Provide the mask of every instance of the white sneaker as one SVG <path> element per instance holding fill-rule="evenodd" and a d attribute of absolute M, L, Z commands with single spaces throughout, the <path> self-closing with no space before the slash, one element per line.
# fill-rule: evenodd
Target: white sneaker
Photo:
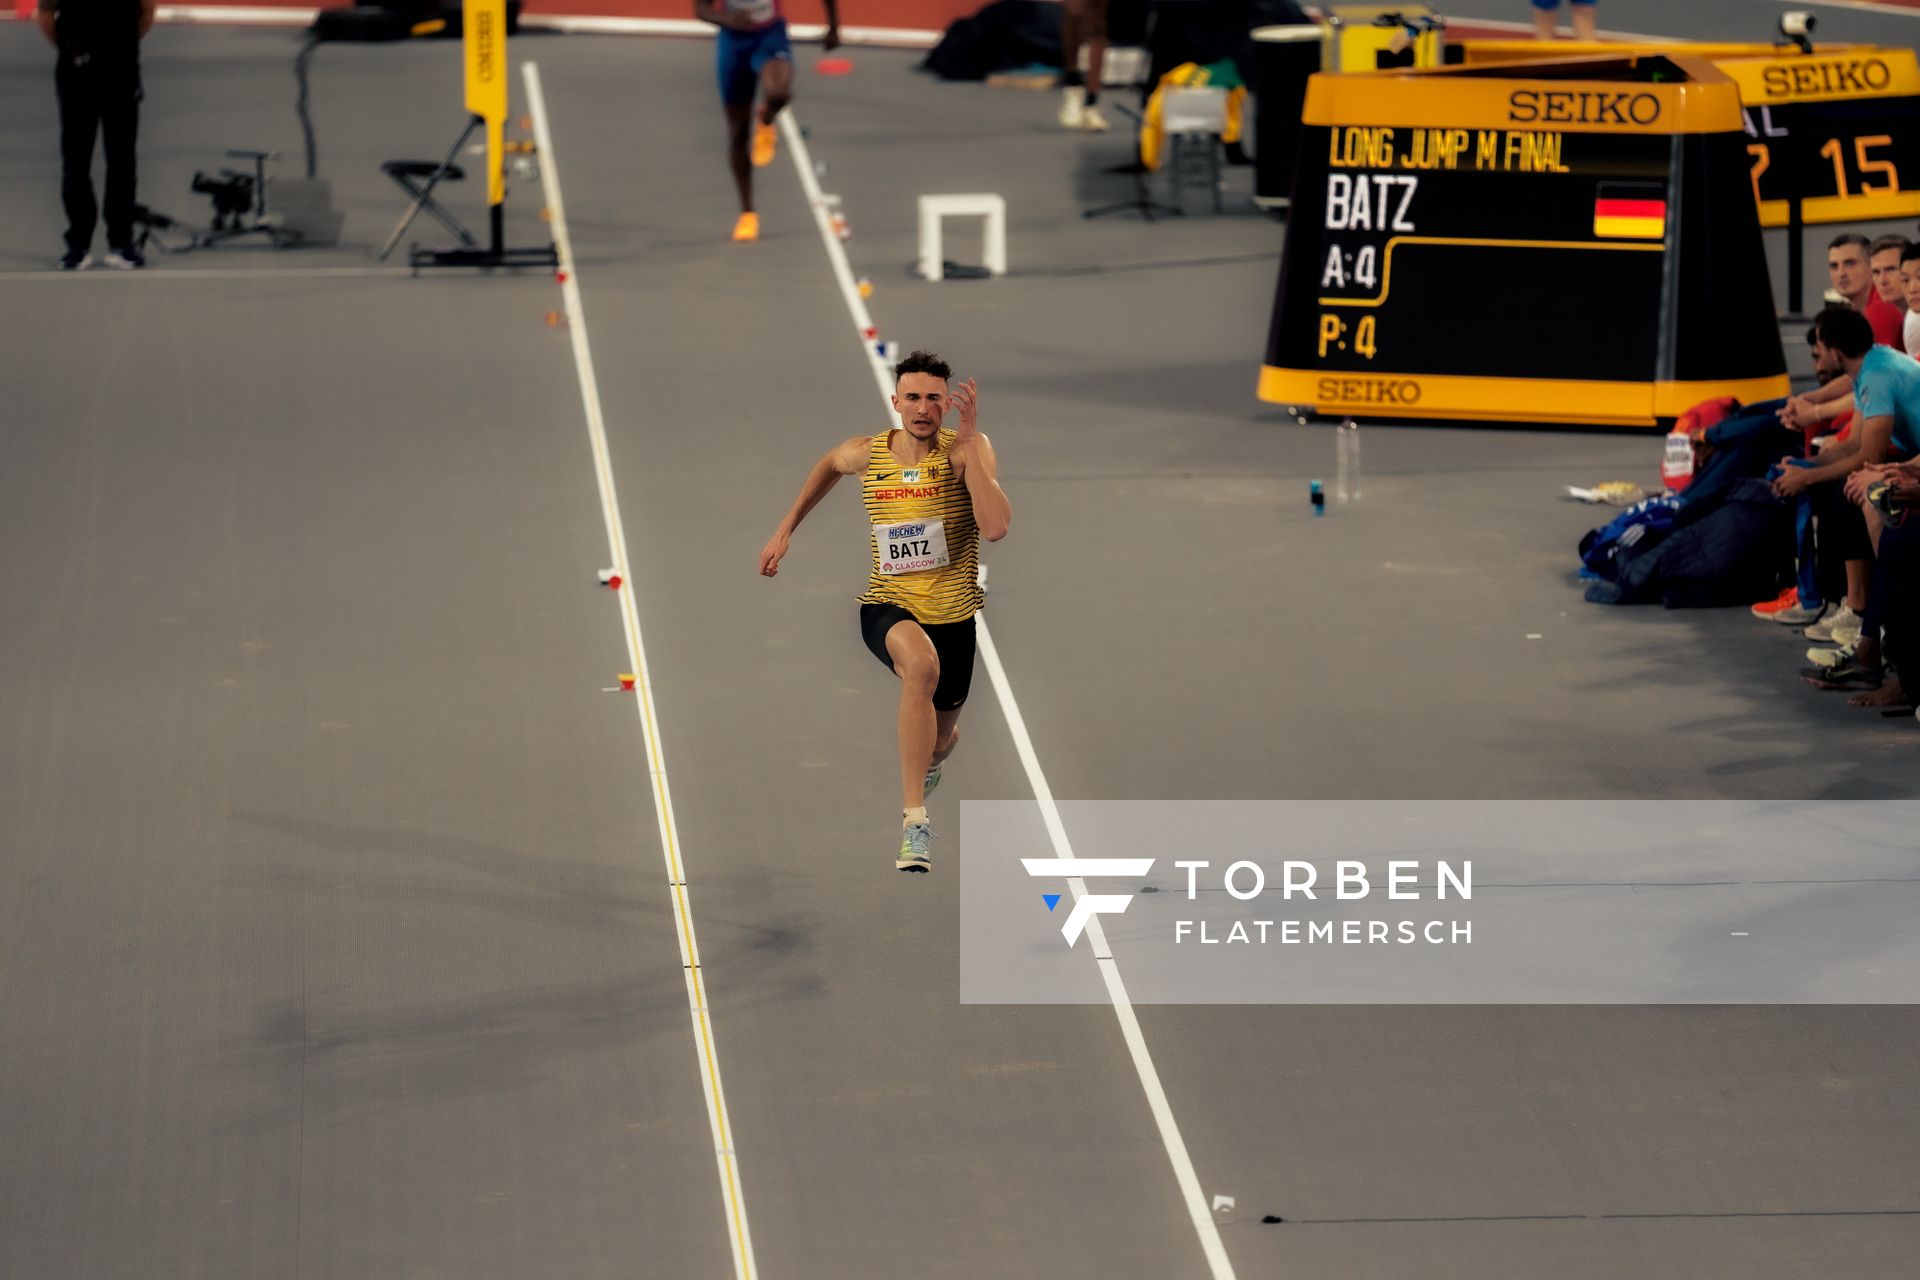
<path fill-rule="evenodd" d="M 1829 669 L 1852 657 L 1855 651 L 1852 644 L 1838 648 L 1812 648 L 1807 651 L 1807 659 L 1813 666 Z"/>
<path fill-rule="evenodd" d="M 1094 132 L 1107 132 L 1110 128 L 1110 124 L 1101 112 L 1097 105 L 1087 105 L 1082 109 L 1080 128 L 1085 131 Z"/>
<path fill-rule="evenodd" d="M 1797 602 L 1793 605 L 1779 610 L 1771 615 L 1774 622 L 1789 626 L 1805 626 L 1817 622 L 1824 616 L 1827 606 L 1809 607 Z"/>
<path fill-rule="evenodd" d="M 1804 633 L 1808 639 L 1824 643 L 1846 643 L 1842 633 L 1851 630 L 1857 634 L 1861 625 L 1859 617 L 1844 602 L 1839 609 L 1807 627 Z"/>
<path fill-rule="evenodd" d="M 1062 98 L 1058 116 L 1060 126 L 1065 129 L 1076 130 L 1082 129 L 1085 111 L 1085 90 L 1084 86 L 1071 85 L 1062 87 Z"/>
<path fill-rule="evenodd" d="M 896 869 L 909 872 L 930 873 L 930 853 L 931 827 L 925 823 L 914 823 L 904 827 L 901 845 L 896 858 Z"/>

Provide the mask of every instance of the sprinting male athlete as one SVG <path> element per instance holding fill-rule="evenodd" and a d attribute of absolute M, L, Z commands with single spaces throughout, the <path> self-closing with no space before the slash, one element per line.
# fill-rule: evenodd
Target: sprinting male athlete
<path fill-rule="evenodd" d="M 776 116 L 792 100 L 793 62 L 782 0 L 694 0 L 694 13 L 697 19 L 717 26 L 716 51 L 719 88 L 729 132 L 729 161 L 742 208 L 731 237 L 735 243 L 758 239 L 759 223 L 752 196 L 752 168 L 771 164 L 777 148 Z M 821 0 L 828 20 L 822 47 L 829 52 L 840 45 L 837 0 Z M 756 113 L 755 96 L 761 101 Z"/>
<path fill-rule="evenodd" d="M 817 461 L 790 510 L 760 555 L 760 573 L 773 578 L 799 524 L 844 475 L 862 475 L 862 495 L 871 528 L 872 568 L 867 589 L 859 598 L 861 629 L 868 648 L 900 678 L 898 734 L 903 801 L 902 838 L 895 868 L 912 872 L 929 872 L 931 830 L 924 801 L 940 781 L 942 765 L 957 743 L 957 724 L 970 687 L 975 655 L 975 615 L 984 600 L 978 577 L 979 540 L 997 541 L 1007 534 L 1011 515 L 1009 499 L 998 483 L 995 450 L 977 427 L 977 392 L 971 378 L 949 391 L 950 366 L 935 355 L 915 350 L 897 365 L 892 404 L 901 426 L 878 435 L 849 438 Z M 940 425 L 950 409 L 958 413 L 957 430 Z"/>

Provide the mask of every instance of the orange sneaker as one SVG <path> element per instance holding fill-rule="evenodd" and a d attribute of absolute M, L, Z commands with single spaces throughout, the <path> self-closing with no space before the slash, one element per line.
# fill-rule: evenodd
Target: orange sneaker
<path fill-rule="evenodd" d="M 751 150 L 752 164 L 757 167 L 764 167 L 770 164 L 775 157 L 777 144 L 777 127 L 771 123 L 761 123 L 756 125 L 752 139 Z"/>
<path fill-rule="evenodd" d="M 757 241 L 759 233 L 759 223 L 757 213 L 747 212 L 740 214 L 730 238 L 735 242 L 746 242 Z"/>
<path fill-rule="evenodd" d="M 1754 604 L 1749 611 L 1756 617 L 1770 620 L 1778 613 L 1798 604 L 1797 587 L 1788 587 L 1775 599 Z"/>

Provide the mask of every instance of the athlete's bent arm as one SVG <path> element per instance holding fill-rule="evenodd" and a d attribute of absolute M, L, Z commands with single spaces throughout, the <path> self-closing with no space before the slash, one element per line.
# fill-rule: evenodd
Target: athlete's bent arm
<path fill-rule="evenodd" d="M 1801 394 L 1798 398 L 1814 404 L 1824 403 L 1845 396 L 1850 396 L 1854 388 L 1853 378 L 1844 374 L 1830 380 L 1826 383 Z"/>
<path fill-rule="evenodd" d="M 1845 442 L 1823 452 L 1821 464 L 1811 467 L 1789 467 L 1772 484 L 1773 492 L 1779 497 L 1792 497 L 1815 484 L 1845 477 L 1869 464 L 1877 463 L 1883 459 L 1890 439 L 1893 422 L 1892 414 L 1869 418 L 1857 425 L 1855 435 Z"/>
<path fill-rule="evenodd" d="M 760 558 L 760 574 L 771 578 L 777 574 L 779 564 L 789 550 L 791 537 L 803 520 L 844 475 L 858 474 L 862 471 L 873 436 L 852 437 L 827 453 L 814 465 L 792 507 L 762 551 Z"/>
<path fill-rule="evenodd" d="M 1843 374 L 1816 388 L 1801 394 L 1790 396 L 1780 415 L 1783 422 L 1797 428 L 1808 428 L 1852 410 L 1853 378 Z"/>
<path fill-rule="evenodd" d="M 1011 519 L 1010 501 L 997 482 L 997 458 L 987 437 L 978 431 L 978 391 L 975 381 L 970 378 L 953 389 L 952 406 L 958 413 L 959 423 L 950 454 L 961 466 L 963 479 L 968 489 L 976 525 L 982 538 L 990 543 L 1006 537 Z"/>
<path fill-rule="evenodd" d="M 1856 407 L 1851 393 L 1837 397 L 1832 397 L 1818 401 L 1805 397 L 1791 397 L 1780 412 L 1781 421 L 1790 427 L 1803 430 L 1853 412 Z"/>
<path fill-rule="evenodd" d="M 997 459 L 988 436 L 978 434 L 967 453 L 964 478 L 972 504 L 976 524 L 984 541 L 996 542 L 1004 538 L 1009 531 L 1011 516 L 1010 500 L 997 481 Z"/>

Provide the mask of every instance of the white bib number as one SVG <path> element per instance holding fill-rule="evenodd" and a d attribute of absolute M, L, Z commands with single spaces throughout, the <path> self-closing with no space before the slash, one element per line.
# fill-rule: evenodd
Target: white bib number
<path fill-rule="evenodd" d="M 948 566 L 950 558 L 942 520 L 935 519 L 894 523 L 875 523 L 872 528 L 880 573 L 890 576 L 931 570 Z"/>

